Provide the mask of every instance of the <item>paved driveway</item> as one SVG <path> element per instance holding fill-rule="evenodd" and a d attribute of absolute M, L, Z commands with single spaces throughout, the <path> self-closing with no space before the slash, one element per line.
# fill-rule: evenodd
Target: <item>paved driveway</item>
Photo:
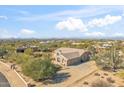
<path fill-rule="evenodd" d="M 77 83 L 81 79 L 89 75 L 98 69 L 96 65 L 95 61 L 91 61 L 83 63 L 82 63 L 78 65 L 72 66 L 66 66 L 68 67 L 61 70 L 57 73 L 59 75 L 55 76 L 54 81 L 55 81 L 54 84 L 48 85 L 47 86 L 57 87 L 55 86 L 60 87 L 65 87 L 74 86 L 76 82 Z"/>
<path fill-rule="evenodd" d="M 8 81 L 4 75 L 0 72 L 0 87 L 10 87 L 10 85 Z"/>

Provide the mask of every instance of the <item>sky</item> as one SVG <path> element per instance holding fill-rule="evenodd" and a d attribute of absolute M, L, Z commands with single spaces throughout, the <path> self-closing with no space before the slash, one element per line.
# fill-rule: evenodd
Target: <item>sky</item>
<path fill-rule="evenodd" d="M 51 5 L 45 6 L 47 5 L 43 5 L 23 6 L 25 5 L 17 6 L 7 6 L 1 5 L 0 8 L 0 38 L 103 38 L 124 37 L 124 6 L 117 6 L 111 5 L 107 6 L 99 5 L 94 6 L 90 5 L 91 6 L 85 5 L 65 5 L 67 6 L 61 5 Z"/>

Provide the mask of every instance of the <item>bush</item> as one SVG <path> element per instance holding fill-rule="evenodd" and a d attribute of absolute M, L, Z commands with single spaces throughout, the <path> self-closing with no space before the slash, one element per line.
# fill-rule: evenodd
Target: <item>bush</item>
<path fill-rule="evenodd" d="M 111 87 L 113 86 L 109 83 L 105 81 L 101 80 L 96 80 L 98 81 L 93 82 L 91 86 L 94 87 Z"/>
<path fill-rule="evenodd" d="M 114 81 L 111 77 L 108 77 L 107 80 L 109 83 L 115 83 L 115 79 Z"/>
<path fill-rule="evenodd" d="M 101 78 L 104 78 L 104 76 L 101 76 Z"/>
<path fill-rule="evenodd" d="M 15 60 L 17 64 L 23 64 L 29 61 L 30 57 L 29 55 L 25 54 L 17 54 L 16 56 L 16 60 Z"/>
<path fill-rule="evenodd" d="M 22 67 L 22 70 L 24 74 L 28 76 L 37 81 L 42 80 L 49 79 L 53 77 L 56 73 L 58 70 L 55 65 L 51 63 L 51 60 L 47 59 L 42 60 L 40 59 L 36 59 L 38 60 L 34 60 L 30 62 L 25 63 Z"/>
<path fill-rule="evenodd" d="M 83 84 L 86 85 L 90 84 L 86 81 L 85 80 Z"/>
<path fill-rule="evenodd" d="M 120 77 L 120 78 L 124 79 L 124 71 L 121 71 L 117 73 L 116 76 Z"/>
<path fill-rule="evenodd" d="M 106 73 L 103 74 L 106 76 L 108 76 L 108 74 Z"/>
<path fill-rule="evenodd" d="M 25 54 L 30 55 L 32 55 L 33 51 L 31 48 L 29 48 L 25 50 Z"/>
<path fill-rule="evenodd" d="M 98 73 L 93 74 L 96 76 L 100 76 L 100 74 Z"/>

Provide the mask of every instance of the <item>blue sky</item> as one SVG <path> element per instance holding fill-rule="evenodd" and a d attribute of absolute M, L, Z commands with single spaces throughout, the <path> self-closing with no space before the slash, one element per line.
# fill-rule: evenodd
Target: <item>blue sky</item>
<path fill-rule="evenodd" d="M 39 6 L 12 6 L 2 6 L 1 4 L 0 9 L 0 38 L 49 38 L 98 38 L 105 37 L 103 38 L 112 37 L 124 37 L 124 6 L 113 6 L 115 5 L 107 6 L 84 6 L 86 5 L 78 6 L 71 6 L 73 5 L 68 6 L 64 6 L 60 5 L 61 6 L 55 5 L 47 6 L 43 5 Z"/>

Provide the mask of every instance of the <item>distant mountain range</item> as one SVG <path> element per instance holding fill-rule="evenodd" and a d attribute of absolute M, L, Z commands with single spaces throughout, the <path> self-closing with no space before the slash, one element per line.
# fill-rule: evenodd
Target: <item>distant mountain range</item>
<path fill-rule="evenodd" d="M 77 40 L 84 39 L 88 39 L 92 40 L 90 39 L 96 40 L 103 39 L 107 40 L 105 39 L 110 40 L 124 40 L 124 36 L 120 37 L 121 36 L 117 37 L 98 37 L 100 38 L 96 37 L 89 37 L 91 38 L 87 37 L 76 37 L 70 38 L 72 37 L 68 38 L 67 37 L 65 38 L 0 38 L 0 40 Z"/>

